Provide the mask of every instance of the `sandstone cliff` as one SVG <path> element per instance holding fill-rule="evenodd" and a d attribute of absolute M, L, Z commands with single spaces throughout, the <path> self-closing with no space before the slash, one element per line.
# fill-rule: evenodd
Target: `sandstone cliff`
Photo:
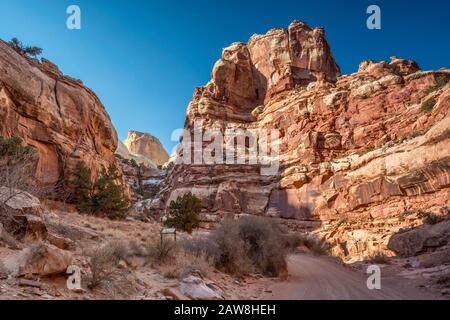
<path fill-rule="evenodd" d="M 152 160 L 142 155 L 130 153 L 127 147 L 124 143 L 119 140 L 118 145 L 118 147 L 115 153 L 122 159 L 133 160 L 138 164 L 142 164 L 147 167 L 152 168 L 156 168 L 157 166 Z"/>
<path fill-rule="evenodd" d="M 169 160 L 169 156 L 162 145 L 160 141 L 155 137 L 147 133 L 143 133 L 135 131 L 130 131 L 127 138 L 124 143 L 130 153 L 139 156 L 144 157 L 152 162 L 158 166 L 162 166 L 164 164 Z"/>
<path fill-rule="evenodd" d="M 191 191 L 202 199 L 204 208 L 203 219 L 205 223 L 217 221 L 226 214 L 254 214 L 279 218 L 296 230 L 314 230 L 330 243 L 337 254 L 358 256 L 386 250 L 390 236 L 405 226 L 418 225 L 418 212 L 437 212 L 450 203 L 450 84 L 450 70 L 444 69 L 433 72 L 420 71 L 417 63 L 393 57 L 390 62 L 363 61 L 357 73 L 338 77 L 339 68 L 334 60 L 322 29 L 313 29 L 300 22 L 295 22 L 286 29 L 273 29 L 265 35 L 254 35 L 247 44 L 237 43 L 223 50 L 222 58 L 214 66 L 211 80 L 206 86 L 197 89 L 187 110 L 186 129 L 193 131 L 194 121 L 203 120 L 204 129 L 251 128 L 279 129 L 280 133 L 280 169 L 274 175 L 260 175 L 260 165 L 219 164 L 175 165 L 169 172 L 166 190 L 157 204 L 163 208 L 180 194 Z M 405 224 L 404 212 L 415 212 Z"/>
<path fill-rule="evenodd" d="M 12 49 L 4 42 L 0 40 L 0 136 L 20 136 L 27 144 L 36 148 L 39 158 L 36 170 L 35 177 L 41 184 L 52 186 L 63 183 L 69 178 L 74 167 L 80 160 L 85 161 L 92 170 L 95 178 L 101 168 L 117 162 L 114 155 L 117 145 L 117 134 L 105 109 L 96 95 L 79 81 L 63 75 L 56 65 L 45 59 L 41 62 L 22 56 Z"/>

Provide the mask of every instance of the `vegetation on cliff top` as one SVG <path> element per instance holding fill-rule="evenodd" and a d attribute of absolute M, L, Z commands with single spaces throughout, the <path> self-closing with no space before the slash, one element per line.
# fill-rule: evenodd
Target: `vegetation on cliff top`
<path fill-rule="evenodd" d="M 43 50 L 42 48 L 34 46 L 30 46 L 24 45 L 21 41 L 16 38 L 12 38 L 8 43 L 16 52 L 22 55 L 23 55 L 35 58 L 40 55 L 42 54 Z"/>

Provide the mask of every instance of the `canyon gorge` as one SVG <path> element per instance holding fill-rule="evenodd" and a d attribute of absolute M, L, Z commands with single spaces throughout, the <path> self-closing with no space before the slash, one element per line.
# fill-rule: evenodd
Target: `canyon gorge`
<path fill-rule="evenodd" d="M 450 266 L 450 69 L 423 71 L 416 62 L 394 56 L 388 61 L 362 61 L 355 73 L 343 75 L 335 60 L 323 28 L 313 28 L 300 21 L 294 21 L 286 28 L 271 29 L 265 34 L 252 36 L 247 43 L 234 43 L 224 49 L 221 58 L 213 67 L 210 80 L 205 86 L 196 88 L 186 113 L 185 130 L 193 134 L 195 122 L 200 121 L 204 130 L 224 132 L 228 129 L 279 130 L 279 171 L 269 175 L 261 175 L 261 164 L 182 164 L 175 160 L 183 155 L 179 152 L 169 156 L 157 138 L 148 133 L 130 131 L 126 140 L 121 142 L 106 110 L 96 95 L 80 81 L 63 74 L 56 65 L 45 59 L 41 61 L 18 54 L 6 42 L 0 41 L 0 137 L 18 136 L 38 153 L 33 179 L 35 184 L 56 189 L 56 197 L 73 191 L 68 183 L 80 161 L 86 163 L 95 179 L 109 165 L 119 166 L 121 173 L 120 183 L 127 186 L 132 204 L 131 213 L 121 231 L 118 222 L 105 222 L 107 232 L 140 236 L 147 229 L 159 235 L 159 223 L 166 214 L 172 201 L 189 192 L 201 200 L 201 228 L 206 232 L 213 229 L 224 218 L 251 215 L 265 217 L 283 226 L 287 232 L 307 234 L 315 239 L 332 255 L 352 266 L 380 255 L 386 259 L 398 258 L 405 277 L 449 275 Z M 68 242 L 57 236 L 56 217 L 48 213 L 47 240 L 60 250 L 69 250 L 74 241 L 98 241 L 102 222 L 92 217 L 75 216 L 64 213 L 62 218 L 76 235 Z M 69 258 L 63 251 L 59 256 L 66 268 Z M 232 298 L 238 297 L 239 288 L 231 287 Z M 95 226 L 94 231 L 85 226 L 73 226 L 84 222 Z M 76 256 L 77 263 L 86 264 L 86 259 Z M 30 223 L 43 228 L 41 223 L 29 218 Z M 144 222 L 135 228 L 132 221 Z"/>

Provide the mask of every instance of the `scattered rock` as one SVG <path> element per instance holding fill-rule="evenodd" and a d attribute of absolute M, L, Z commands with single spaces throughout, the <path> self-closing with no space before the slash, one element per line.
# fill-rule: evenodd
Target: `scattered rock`
<path fill-rule="evenodd" d="M 18 285 L 21 286 L 27 287 L 42 288 L 43 286 L 44 285 L 40 282 L 26 279 L 18 279 Z"/>
<path fill-rule="evenodd" d="M 390 239 L 387 247 L 403 257 L 408 257 L 416 255 L 420 252 L 428 248 L 437 248 L 450 242 L 450 220 L 438 223 L 434 225 L 430 225 L 426 224 L 417 228 L 416 228 L 393 235 Z"/>
<path fill-rule="evenodd" d="M 180 289 L 181 293 L 191 299 L 196 300 L 218 300 L 223 299 L 223 294 L 216 289 L 214 289 L 207 285 L 204 280 L 194 276 L 189 276 L 181 281 L 180 285 Z"/>
<path fill-rule="evenodd" d="M 168 299 L 175 300 L 189 300 L 189 298 L 188 298 L 176 289 L 174 288 L 165 288 L 162 292 L 163 296 Z"/>
<path fill-rule="evenodd" d="M 0 187 L 0 202 L 4 203 L 11 208 L 17 210 L 26 210 L 39 208 L 41 204 L 38 198 L 24 191 L 15 189 L 11 189 L 6 187 Z"/>
<path fill-rule="evenodd" d="M 3 264 L 10 274 L 16 276 L 45 276 L 65 273 L 68 267 L 72 262 L 72 255 L 70 252 L 62 250 L 54 246 L 50 245 L 38 244 L 24 249 L 19 252 L 11 254 L 4 259 Z"/>

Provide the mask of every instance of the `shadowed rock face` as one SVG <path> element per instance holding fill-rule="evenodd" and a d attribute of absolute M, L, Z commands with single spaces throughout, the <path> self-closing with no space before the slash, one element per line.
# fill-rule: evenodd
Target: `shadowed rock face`
<path fill-rule="evenodd" d="M 169 160 L 169 156 L 159 140 L 155 137 L 147 133 L 143 133 L 135 131 L 130 131 L 127 138 L 124 143 L 128 150 L 131 154 L 139 155 L 145 157 L 151 161 L 158 166 L 162 166 Z"/>
<path fill-rule="evenodd" d="M 450 70 L 444 69 L 434 72 L 422 72 L 415 62 L 393 57 L 391 62 L 366 61 L 361 64 L 358 72 L 337 78 L 338 67 L 333 58 L 322 29 L 313 29 L 300 22 L 295 22 L 287 29 L 272 29 L 265 35 L 254 35 L 247 44 L 236 43 L 225 49 L 221 58 L 214 67 L 211 80 L 207 85 L 196 90 L 187 112 L 186 129 L 193 131 L 193 123 L 198 120 L 203 121 L 204 129 L 217 129 L 223 131 L 227 128 L 258 129 L 278 129 L 280 133 L 280 170 L 272 176 L 261 176 L 258 165 L 175 165 L 169 172 L 167 183 L 169 187 L 161 203 L 163 207 L 182 193 L 191 191 L 203 200 L 205 223 L 217 221 L 226 214 L 254 214 L 281 218 L 295 229 L 315 228 L 329 242 L 353 256 L 386 249 L 389 236 L 412 222 L 400 222 L 397 216 L 405 211 L 433 210 L 450 204 L 450 138 L 450 84 L 431 90 L 426 90 L 435 85 L 438 78 L 450 79 Z M 421 109 L 422 103 L 432 97 L 436 103 L 429 113 Z"/>
<path fill-rule="evenodd" d="M 79 81 L 63 75 L 54 64 L 44 59 L 41 64 L 36 60 L 29 59 L 18 54 L 0 39 L 0 136 L 20 136 L 27 144 L 36 148 L 39 158 L 36 169 L 35 176 L 40 183 L 50 186 L 67 181 L 77 163 L 82 160 L 92 169 L 94 177 L 99 173 L 100 169 L 116 162 L 114 155 L 117 145 L 117 134 L 105 109 L 96 95 Z"/>

